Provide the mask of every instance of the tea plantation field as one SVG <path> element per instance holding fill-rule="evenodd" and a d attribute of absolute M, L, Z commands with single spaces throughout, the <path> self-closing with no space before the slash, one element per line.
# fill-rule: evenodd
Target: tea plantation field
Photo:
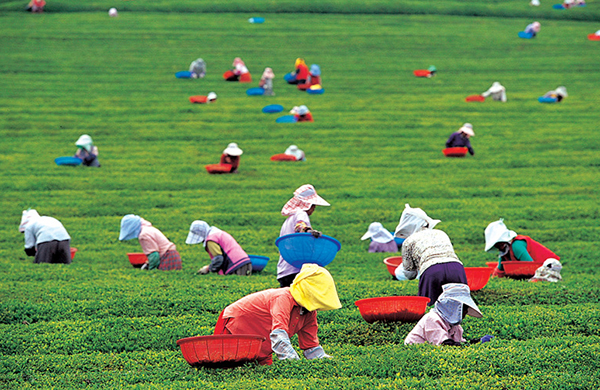
<path fill-rule="evenodd" d="M 585 39 L 598 28 L 599 3 L 589 1 L 587 8 L 553 12 L 547 1 L 536 10 L 524 1 L 439 2 L 439 12 L 417 1 L 320 1 L 319 13 L 299 13 L 294 2 L 248 1 L 251 12 L 244 12 L 242 2 L 207 3 L 184 0 L 165 10 L 165 2 L 49 1 L 47 14 L 33 15 L 21 11 L 23 3 L 0 1 L 0 364 L 0 388 L 273 389 L 600 389 L 600 272 L 598 268 L 600 161 L 598 128 L 600 43 Z M 495 334 L 493 342 L 466 347 L 404 346 L 403 340 L 415 324 L 367 324 L 353 302 L 363 298 L 393 295 L 416 295 L 418 282 L 394 282 L 382 262 L 385 255 L 367 253 L 368 244 L 359 238 L 375 220 L 394 230 L 405 204 L 425 209 L 447 231 L 464 266 L 482 266 L 496 256 L 483 251 L 486 224 L 503 217 L 509 228 L 542 242 L 562 257 L 564 282 L 549 284 L 493 278 L 483 290 L 472 293 L 485 318 L 467 318 L 463 324 L 467 338 Z M 335 358 L 324 361 L 275 361 L 271 367 L 250 365 L 229 370 L 193 369 L 185 362 L 176 343 L 179 338 L 211 334 L 219 312 L 228 304 L 252 292 L 277 286 L 275 241 L 284 220 L 279 211 L 298 186 L 311 182 L 332 207 L 319 207 L 311 218 L 314 227 L 342 242 L 342 249 L 330 266 L 344 308 L 319 314 L 319 338 L 325 350 Z M 184 244 L 190 222 L 199 218 L 230 232 L 247 252 L 272 258 L 264 271 L 249 277 L 198 276 L 195 271 L 210 260 L 201 247 Z M 62 221 L 79 251 L 71 265 L 34 265 L 23 251 L 23 237 L 17 230 L 22 210 L 30 207 Z M 130 266 L 125 253 L 141 251 L 137 240 L 118 242 L 120 218 L 132 212 L 150 221 L 176 244 L 184 262 L 182 272 L 142 272 Z M 321 66 L 325 95 L 307 95 L 282 81 L 298 56 Z M 101 169 L 55 166 L 54 157 L 72 155 L 79 135 L 91 134 L 100 151 Z M 448 136 L 465 122 L 473 123 L 475 156 L 448 160 L 441 151 Z M 229 142 L 237 142 L 244 151 L 238 175 L 207 175 L 203 165 L 215 163 Z M 315 123 L 276 124 L 276 116 L 260 113 L 266 104 L 308 105 Z M 221 76 L 237 55 L 244 59 L 254 78 L 253 84 L 225 83 Z M 496 80 L 507 86 L 508 102 L 465 103 L 465 96 L 485 91 Z M 275 71 L 275 97 L 247 97 L 244 90 L 256 86 L 266 65 Z M 202 80 L 178 80 L 173 75 L 199 56 L 206 60 L 209 74 Z M 306 163 L 274 163 L 268 157 L 285 149 L 295 143 L 308 155 Z M 539 104 L 536 98 L 560 85 L 566 86 L 570 95 L 560 104 Z M 521 41 L 516 34 L 535 18 L 543 24 L 537 39 Z M 217 92 L 216 104 L 190 105 L 188 96 Z M 433 79 L 415 78 L 411 72 L 434 64 L 440 73 Z M 267 19 L 263 25 L 246 22 L 258 12 Z M 109 18 L 105 11 L 115 5 L 120 11 L 119 18 Z"/>

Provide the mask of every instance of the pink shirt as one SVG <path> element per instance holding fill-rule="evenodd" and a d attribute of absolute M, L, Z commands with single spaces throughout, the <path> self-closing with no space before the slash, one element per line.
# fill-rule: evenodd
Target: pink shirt
<path fill-rule="evenodd" d="M 463 342 L 467 341 L 463 337 L 463 328 L 459 325 L 451 325 L 447 322 L 434 310 L 430 310 L 425 316 L 423 316 L 406 338 L 404 344 L 418 344 L 427 342 L 435 345 L 439 345 L 446 340 L 450 339 L 456 342 Z"/>
<path fill-rule="evenodd" d="M 262 345 L 259 355 L 259 361 L 271 357 L 273 352 L 271 347 L 270 334 L 274 329 L 281 329 L 286 331 L 291 339 L 292 335 L 298 334 L 299 347 L 304 350 L 313 348 L 319 345 L 317 334 L 318 327 L 316 311 L 310 312 L 300 315 L 300 307 L 287 288 L 269 289 L 251 294 L 226 307 L 223 313 L 223 319 L 229 319 L 224 327 L 233 334 L 249 334 L 260 335 L 266 338 Z"/>
<path fill-rule="evenodd" d="M 290 234 L 295 233 L 295 228 L 298 222 L 303 222 L 309 227 L 311 227 L 310 220 L 308 215 L 305 211 L 299 210 L 293 215 L 288 217 L 285 222 L 284 222 L 280 231 L 280 237 Z M 277 268 L 277 278 L 279 279 L 288 275 L 299 273 L 300 269 L 293 266 L 288 263 L 280 256 Z"/>
<path fill-rule="evenodd" d="M 142 226 L 138 238 L 144 254 L 148 255 L 153 252 L 158 252 L 161 257 L 168 251 L 175 251 L 176 248 L 175 244 L 169 241 L 164 234 L 154 227 L 153 227 L 151 223 L 143 219 L 142 220 Z"/>

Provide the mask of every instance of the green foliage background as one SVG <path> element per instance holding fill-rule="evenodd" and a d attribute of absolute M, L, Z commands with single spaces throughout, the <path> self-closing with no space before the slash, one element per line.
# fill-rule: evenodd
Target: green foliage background
<path fill-rule="evenodd" d="M 585 40 L 597 28 L 598 3 L 560 13 L 547 4 L 535 9 L 523 1 L 436 2 L 436 8 L 424 2 L 321 2 L 313 8 L 318 14 L 296 13 L 298 3 L 256 1 L 248 2 L 160 2 L 55 1 L 48 4 L 48 13 L 36 16 L 20 12 L 22 3 L 0 1 L 0 327 L 0 388 L 255 388 L 592 389 L 600 388 L 600 323 L 597 260 L 599 165 L 597 128 L 599 44 Z M 554 285 L 495 279 L 475 295 L 485 318 L 464 320 L 467 337 L 495 334 L 493 343 L 465 348 L 402 345 L 413 324 L 366 324 L 353 304 L 356 299 L 388 295 L 416 295 L 417 282 L 398 283 L 390 279 L 380 254 L 366 254 L 367 243 L 358 240 L 371 221 L 379 221 L 392 231 L 406 202 L 426 210 L 452 238 L 457 253 L 466 266 L 479 266 L 495 257 L 483 251 L 483 230 L 488 223 L 503 216 L 510 228 L 542 242 L 562 256 L 564 282 Z M 340 240 L 343 248 L 329 268 L 335 279 L 344 308 L 319 314 L 321 343 L 336 358 L 326 361 L 275 362 L 271 367 L 249 366 L 226 371 L 189 369 L 175 343 L 178 338 L 210 334 L 218 313 L 230 302 L 252 292 L 276 286 L 276 240 L 283 218 L 278 212 L 296 187 L 310 182 L 333 206 L 319 208 L 311 218 L 315 227 Z M 200 247 L 184 245 L 189 223 L 201 218 L 231 233 L 248 252 L 272 258 L 265 271 L 249 278 L 194 275 L 209 259 Z M 71 266 L 32 265 L 22 250 L 22 235 L 16 231 L 22 209 L 31 207 L 62 220 L 79 252 Z M 129 266 L 125 253 L 139 251 L 138 243 L 117 241 L 120 217 L 133 212 L 149 220 L 177 244 L 185 265 L 183 271 L 143 273 Z M 325 95 L 302 94 L 281 80 L 299 55 L 322 66 Z M 76 138 L 89 133 L 100 148 L 101 169 L 56 167 L 53 158 L 74 153 Z M 466 121 L 475 124 L 474 157 L 447 160 L 441 153 L 446 137 Z M 280 125 L 259 110 L 272 102 L 290 107 L 306 103 L 313 113 L 316 123 Z M 208 176 L 202 166 L 216 162 L 227 142 L 237 142 L 245 152 L 238 175 Z M 486 90 L 494 80 L 508 88 L 508 103 L 466 104 L 463 97 Z M 252 85 L 224 83 L 220 75 L 241 55 L 256 80 Z M 255 85 L 266 65 L 276 72 L 275 97 L 246 97 L 244 90 Z M 208 76 L 202 80 L 176 80 L 173 75 L 199 56 L 208 62 Z M 268 160 L 293 142 L 306 151 L 308 162 L 301 164 L 277 164 Z M 559 105 L 539 105 L 537 97 L 560 84 L 568 87 L 569 97 Z M 520 40 L 515 36 L 533 17 L 541 19 L 543 29 L 535 40 Z M 220 99 L 213 105 L 190 105 L 187 97 L 216 91 Z M 432 79 L 414 79 L 412 71 L 436 64 L 440 74 Z M 264 25 L 248 24 L 247 18 L 269 10 Z M 121 11 L 119 18 L 108 18 L 105 11 L 113 5 Z"/>

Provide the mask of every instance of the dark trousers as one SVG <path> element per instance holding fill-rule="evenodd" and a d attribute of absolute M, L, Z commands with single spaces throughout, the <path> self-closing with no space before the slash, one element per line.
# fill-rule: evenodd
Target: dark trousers
<path fill-rule="evenodd" d="M 449 283 L 457 283 L 468 284 L 464 267 L 461 263 L 455 262 L 449 262 L 447 263 L 436 264 L 426 269 L 420 277 L 418 289 L 418 295 L 430 298 L 429 306 L 433 306 L 443 291 L 442 286 Z"/>
<path fill-rule="evenodd" d="M 58 263 L 71 264 L 70 240 L 57 241 L 56 240 L 38 244 L 36 253 L 34 263 Z"/>

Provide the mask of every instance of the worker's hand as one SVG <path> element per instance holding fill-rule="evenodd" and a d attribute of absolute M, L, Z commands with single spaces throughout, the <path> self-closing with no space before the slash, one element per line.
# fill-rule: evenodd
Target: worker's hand
<path fill-rule="evenodd" d="M 484 336 L 480 339 L 481 344 L 482 343 L 483 343 L 491 341 L 494 337 L 495 336 L 490 335 L 486 335 Z"/>
<path fill-rule="evenodd" d="M 312 229 L 308 232 L 311 233 L 313 237 L 317 238 L 321 237 L 322 233 L 320 231 L 314 230 L 313 231 Z"/>
<path fill-rule="evenodd" d="M 203 267 L 198 270 L 197 273 L 200 274 L 204 275 L 209 273 L 209 265 L 207 265 Z"/>

